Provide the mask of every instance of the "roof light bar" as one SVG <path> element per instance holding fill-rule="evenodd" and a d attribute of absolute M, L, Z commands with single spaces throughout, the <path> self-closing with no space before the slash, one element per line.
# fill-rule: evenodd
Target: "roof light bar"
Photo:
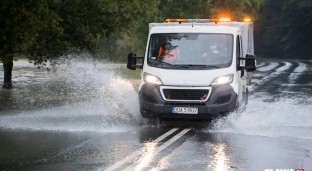
<path fill-rule="evenodd" d="M 166 19 L 166 22 L 187 22 L 187 19 Z"/>
<path fill-rule="evenodd" d="M 218 19 L 166 19 L 167 24 L 169 22 L 184 22 L 189 23 L 193 22 L 200 23 L 218 22 L 229 22 L 231 21 L 230 18 L 222 18 Z"/>
<path fill-rule="evenodd" d="M 246 18 L 242 21 L 247 22 L 251 22 L 251 19 L 250 18 Z"/>
<path fill-rule="evenodd" d="M 230 22 L 231 21 L 230 18 L 220 18 L 219 21 L 222 22 Z"/>

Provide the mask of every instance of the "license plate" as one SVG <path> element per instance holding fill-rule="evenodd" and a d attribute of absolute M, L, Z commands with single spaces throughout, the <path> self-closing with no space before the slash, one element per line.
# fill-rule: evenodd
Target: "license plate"
<path fill-rule="evenodd" d="M 172 113 L 181 114 L 198 114 L 198 108 L 181 107 L 172 107 Z"/>

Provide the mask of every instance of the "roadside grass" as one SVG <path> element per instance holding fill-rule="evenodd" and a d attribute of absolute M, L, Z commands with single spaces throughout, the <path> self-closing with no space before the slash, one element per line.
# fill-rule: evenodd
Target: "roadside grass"
<path fill-rule="evenodd" d="M 116 68 L 116 72 L 121 78 L 128 79 L 138 79 L 139 81 L 140 77 L 141 79 L 140 72 L 137 68 L 137 70 L 130 70 L 126 68 L 120 67 L 122 68 Z"/>
<path fill-rule="evenodd" d="M 134 70 L 130 70 L 126 68 L 120 67 L 122 68 L 116 68 L 115 70 L 117 74 L 117 75 L 124 79 L 128 80 L 133 86 L 136 90 L 139 86 L 141 77 L 140 72 L 138 69 L 133 71 Z"/>

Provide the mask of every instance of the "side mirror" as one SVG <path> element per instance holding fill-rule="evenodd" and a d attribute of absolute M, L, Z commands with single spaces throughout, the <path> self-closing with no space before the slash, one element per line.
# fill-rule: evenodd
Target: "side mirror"
<path fill-rule="evenodd" d="M 251 72 L 256 70 L 256 59 L 255 55 L 247 54 L 246 55 L 246 61 L 245 65 L 246 69 L 247 72 Z"/>
<path fill-rule="evenodd" d="M 136 53 L 134 52 L 132 52 L 128 54 L 127 61 L 127 68 L 131 70 L 136 70 L 136 67 L 134 67 L 136 64 L 136 57 L 135 59 Z"/>
<path fill-rule="evenodd" d="M 141 65 L 137 65 L 137 59 L 143 59 L 143 57 L 137 57 L 135 52 L 132 52 L 128 54 L 127 61 L 127 68 L 131 70 L 136 70 L 136 68 L 142 68 L 143 64 L 143 61 Z"/>
<path fill-rule="evenodd" d="M 243 67 L 238 68 L 240 69 L 246 69 L 247 72 L 251 72 L 256 70 L 256 59 L 255 55 L 251 54 L 246 54 L 246 57 L 244 58 L 239 58 L 239 60 L 245 60 L 245 66 Z"/>

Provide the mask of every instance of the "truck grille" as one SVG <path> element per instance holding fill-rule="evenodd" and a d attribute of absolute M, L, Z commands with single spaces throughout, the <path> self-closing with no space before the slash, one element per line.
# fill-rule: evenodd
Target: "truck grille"
<path fill-rule="evenodd" d="M 163 92 L 166 99 L 171 100 L 204 100 L 208 96 L 209 90 L 201 89 L 163 89 Z"/>
<path fill-rule="evenodd" d="M 204 106 L 207 104 L 205 103 L 188 103 L 184 102 L 180 103 L 176 102 L 166 102 L 165 105 L 176 106 Z"/>

